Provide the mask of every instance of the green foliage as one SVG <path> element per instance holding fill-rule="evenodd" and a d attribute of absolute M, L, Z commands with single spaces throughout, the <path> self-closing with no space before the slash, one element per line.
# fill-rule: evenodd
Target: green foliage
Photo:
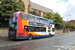
<path fill-rule="evenodd" d="M 66 28 L 71 28 L 75 29 L 75 24 L 71 24 L 70 26 L 69 22 L 66 26 Z"/>
<path fill-rule="evenodd" d="M 45 15 L 42 17 L 49 19 L 54 20 L 54 15 L 50 12 L 45 12 Z"/>
<path fill-rule="evenodd" d="M 60 28 L 62 28 L 64 25 L 63 21 L 59 13 L 56 12 L 54 15 L 50 12 L 51 13 L 47 12 L 46 12 L 44 16 L 46 18 L 53 20 L 55 24 L 55 27 Z"/>
<path fill-rule="evenodd" d="M 20 11 L 21 9 L 25 9 L 18 6 L 23 4 L 23 2 L 17 2 L 17 0 L 0 0 L 1 4 L 0 2 L 0 21 L 5 21 L 9 20 L 10 14 L 14 13 L 15 12 Z"/>
<path fill-rule="evenodd" d="M 70 27 L 71 28 L 75 29 L 75 24 L 71 24 Z"/>
<path fill-rule="evenodd" d="M 71 26 L 70 27 L 69 23 L 67 23 L 66 28 L 70 28 Z"/>
<path fill-rule="evenodd" d="M 59 13 L 56 12 L 54 16 L 56 17 L 54 17 L 55 21 L 54 19 L 55 25 L 55 26 L 60 28 L 64 27 L 64 24 L 62 18 Z"/>
<path fill-rule="evenodd" d="M 29 13 L 34 15 L 41 16 L 38 14 L 36 14 L 38 13 L 34 11 L 30 11 Z"/>

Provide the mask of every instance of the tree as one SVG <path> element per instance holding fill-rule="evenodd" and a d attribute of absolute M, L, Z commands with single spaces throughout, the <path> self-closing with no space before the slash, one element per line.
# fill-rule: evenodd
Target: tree
<path fill-rule="evenodd" d="M 56 12 L 54 16 L 56 17 L 54 17 L 55 21 L 54 19 L 55 25 L 56 27 L 61 28 L 65 25 L 64 24 L 62 18 L 59 13 Z"/>
<path fill-rule="evenodd" d="M 64 25 L 63 21 L 59 13 L 57 13 L 57 12 L 53 14 L 50 12 L 46 12 L 44 16 L 46 18 L 53 20 L 55 24 L 55 27 L 60 28 L 62 28 Z"/>
<path fill-rule="evenodd" d="M 70 27 L 71 28 L 75 29 L 75 24 L 71 24 Z"/>
<path fill-rule="evenodd" d="M 18 2 L 17 0 L 0 0 L 0 21 L 5 21 L 9 20 L 10 14 L 14 13 L 15 12 L 22 10 L 20 9 L 25 9 L 18 6 L 23 4 L 23 2 L 18 1 L 20 2 Z"/>
<path fill-rule="evenodd" d="M 67 23 L 66 28 L 70 28 L 71 26 L 70 27 L 69 23 Z"/>
<path fill-rule="evenodd" d="M 38 15 L 36 11 L 30 11 L 29 13 L 35 15 L 40 16 L 39 13 Z"/>
<path fill-rule="evenodd" d="M 42 17 L 49 19 L 54 20 L 54 15 L 50 12 L 45 12 L 45 15 Z"/>

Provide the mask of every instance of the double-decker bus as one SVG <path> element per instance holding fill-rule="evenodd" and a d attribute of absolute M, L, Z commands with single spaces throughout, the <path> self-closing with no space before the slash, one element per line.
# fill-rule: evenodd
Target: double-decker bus
<path fill-rule="evenodd" d="M 54 27 L 55 29 L 54 22 L 55 21 L 41 17 L 29 14 L 25 14 L 22 12 L 16 12 L 12 14 L 11 14 L 9 22 L 9 35 L 8 33 L 9 38 L 18 39 L 29 39 L 30 40 L 34 38 L 47 37 L 54 36 L 55 34 Z"/>

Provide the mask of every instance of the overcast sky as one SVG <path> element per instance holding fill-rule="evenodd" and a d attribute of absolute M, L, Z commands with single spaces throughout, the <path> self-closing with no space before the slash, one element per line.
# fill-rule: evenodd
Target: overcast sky
<path fill-rule="evenodd" d="M 75 20 L 75 1 L 73 0 L 30 0 L 30 1 L 38 4 L 53 10 L 54 12 L 58 12 L 61 16 L 62 18 L 63 16 L 63 20 L 67 21 L 67 17 L 68 17 L 68 21 L 71 20 Z"/>

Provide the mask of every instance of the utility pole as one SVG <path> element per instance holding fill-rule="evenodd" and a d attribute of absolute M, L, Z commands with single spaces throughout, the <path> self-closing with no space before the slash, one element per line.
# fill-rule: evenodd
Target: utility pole
<path fill-rule="evenodd" d="M 69 26 L 68 15 L 67 18 L 67 34 L 69 31 Z M 71 16 L 70 14 L 69 16 Z"/>

